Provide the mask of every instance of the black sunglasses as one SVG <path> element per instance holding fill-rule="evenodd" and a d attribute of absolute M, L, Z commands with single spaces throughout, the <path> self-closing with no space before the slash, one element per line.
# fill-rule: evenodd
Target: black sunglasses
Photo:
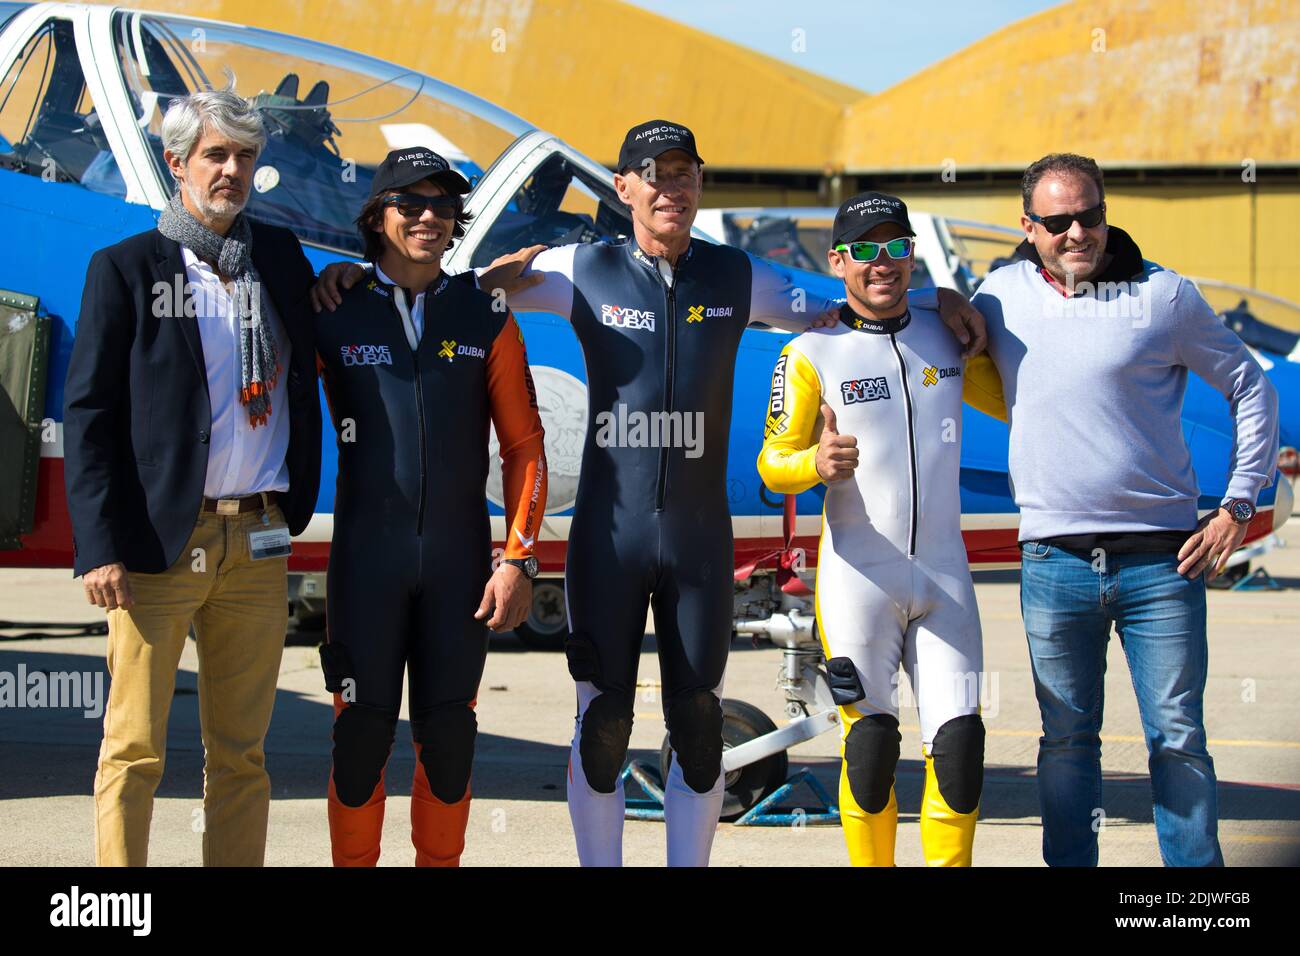
<path fill-rule="evenodd" d="M 401 193 L 387 196 L 382 201 L 382 206 L 395 206 L 401 216 L 414 219 L 422 216 L 426 209 L 431 210 L 436 217 L 443 219 L 454 219 L 459 203 L 457 197 L 448 195 L 428 196 L 412 193 Z"/>
<path fill-rule="evenodd" d="M 1051 235 L 1058 235 L 1064 233 L 1070 229 L 1073 222 L 1078 221 L 1083 228 L 1094 228 L 1103 220 L 1105 212 L 1105 203 L 1103 202 L 1096 206 L 1077 213 L 1071 213 L 1052 215 L 1041 217 L 1032 213 L 1027 213 L 1028 218 L 1032 221 L 1042 225 Z"/>

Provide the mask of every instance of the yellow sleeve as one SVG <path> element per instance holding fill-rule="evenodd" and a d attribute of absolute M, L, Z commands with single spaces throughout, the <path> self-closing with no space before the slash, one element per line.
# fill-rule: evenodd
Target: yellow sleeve
<path fill-rule="evenodd" d="M 1000 376 L 994 363 L 985 351 L 967 361 L 964 378 L 963 397 L 965 402 L 980 411 L 993 417 L 1006 421 L 1007 417 L 1004 395 Z"/>
<path fill-rule="evenodd" d="M 764 431 L 764 443 L 757 462 L 759 473 L 767 487 L 778 493 L 800 493 L 821 482 L 815 463 L 818 446 L 814 441 L 821 402 L 821 383 L 815 368 L 802 353 L 787 344 L 775 365 Z"/>

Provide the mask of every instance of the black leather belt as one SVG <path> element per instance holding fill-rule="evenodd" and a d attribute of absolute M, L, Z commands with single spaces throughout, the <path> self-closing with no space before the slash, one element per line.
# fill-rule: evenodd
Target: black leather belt
<path fill-rule="evenodd" d="M 249 495 L 244 497 L 218 499 L 204 498 L 202 508 L 204 512 L 225 515 L 236 515 L 250 512 L 266 510 L 277 501 L 279 493 L 272 491 Z"/>

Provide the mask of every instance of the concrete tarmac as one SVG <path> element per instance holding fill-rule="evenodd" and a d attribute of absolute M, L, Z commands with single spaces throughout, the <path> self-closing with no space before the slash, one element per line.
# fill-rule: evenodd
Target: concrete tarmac
<path fill-rule="evenodd" d="M 1220 836 L 1227 865 L 1270 865 L 1300 859 L 1300 520 L 1295 517 L 1281 532 L 1286 544 L 1259 560 L 1285 588 L 1277 591 L 1211 591 L 1209 596 L 1210 670 L 1205 702 L 1207 730 L 1219 780 Z M 574 714 L 573 689 L 562 654 L 527 651 L 512 634 L 494 638 L 478 703 L 479 732 L 465 866 L 561 866 L 577 864 L 565 799 L 565 772 Z M 0 865 L 92 865 L 93 782 L 103 717 L 74 708 L 0 707 Z M 1035 776 L 1039 721 L 1020 616 L 1016 571 L 976 575 L 988 682 L 986 778 L 974 858 L 977 866 L 1041 865 L 1041 831 Z M 276 705 L 266 749 L 273 790 L 266 863 L 279 866 L 328 865 L 330 858 L 324 794 L 329 771 L 332 710 L 314 646 L 289 646 L 284 653 Z M 1145 745 L 1123 651 L 1116 639 L 1109 646 L 1103 738 L 1104 796 L 1100 844 L 1102 865 L 1159 866 Z M 183 655 L 170 719 L 167 764 L 154 809 L 150 859 L 152 865 L 198 865 L 203 777 L 193 641 Z M 848 863 L 840 826 L 740 827 L 721 823 L 712 855 L 713 866 L 836 866 Z M 0 570 L 0 618 L 12 621 L 102 621 L 68 571 Z M 106 680 L 103 637 L 0 640 L 0 674 L 77 672 Z M 781 652 L 737 640 L 732 649 L 725 695 L 757 705 L 778 723 L 785 720 L 782 695 L 775 689 Z M 389 794 L 381 865 L 411 865 L 408 806 L 414 759 L 404 712 L 387 775 Z M 915 713 L 905 712 L 897 786 L 900 815 L 898 865 L 922 865 L 917 818 L 923 769 Z M 643 650 L 632 756 L 656 761 L 664 732 L 658 692 L 658 665 L 651 632 Z M 807 766 L 833 795 L 838 777 L 838 738 L 830 732 L 790 751 L 791 771 Z M 624 833 L 625 863 L 653 867 L 664 863 L 664 825 L 629 820 Z M 815 810 L 811 796 L 799 791 L 787 806 Z"/>

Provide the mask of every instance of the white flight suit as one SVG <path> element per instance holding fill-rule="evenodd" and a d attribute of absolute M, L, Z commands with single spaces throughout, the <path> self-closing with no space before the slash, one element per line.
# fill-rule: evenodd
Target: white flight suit
<path fill-rule="evenodd" d="M 968 863 L 977 806 L 956 814 L 940 794 L 944 767 L 935 781 L 934 745 L 941 728 L 958 717 L 964 742 L 977 736 L 979 768 L 965 767 L 967 775 L 982 771 L 982 723 L 977 731 L 982 660 L 981 629 L 961 528 L 960 471 L 963 393 L 985 410 L 1002 415 L 1000 383 L 987 356 L 979 356 L 966 369 L 956 340 L 934 311 L 914 308 L 899 318 L 878 322 L 862 319 L 845 306 L 839 326 L 805 332 L 786 346 L 776 366 L 759 471 L 774 492 L 799 493 L 822 481 L 815 466 L 823 401 L 833 410 L 837 433 L 857 438 L 860 459 L 852 478 L 827 484 L 818 557 L 816 604 L 818 626 L 841 711 L 846 760 L 841 782 L 841 813 L 853 863 L 892 865 L 897 810 L 891 784 L 896 763 L 900 665 L 907 675 L 919 714 L 927 771 L 922 833 L 928 862 Z M 893 754 L 877 765 L 876 811 L 862 808 L 861 768 L 850 767 L 850 735 L 857 720 L 873 715 L 892 717 Z"/>

